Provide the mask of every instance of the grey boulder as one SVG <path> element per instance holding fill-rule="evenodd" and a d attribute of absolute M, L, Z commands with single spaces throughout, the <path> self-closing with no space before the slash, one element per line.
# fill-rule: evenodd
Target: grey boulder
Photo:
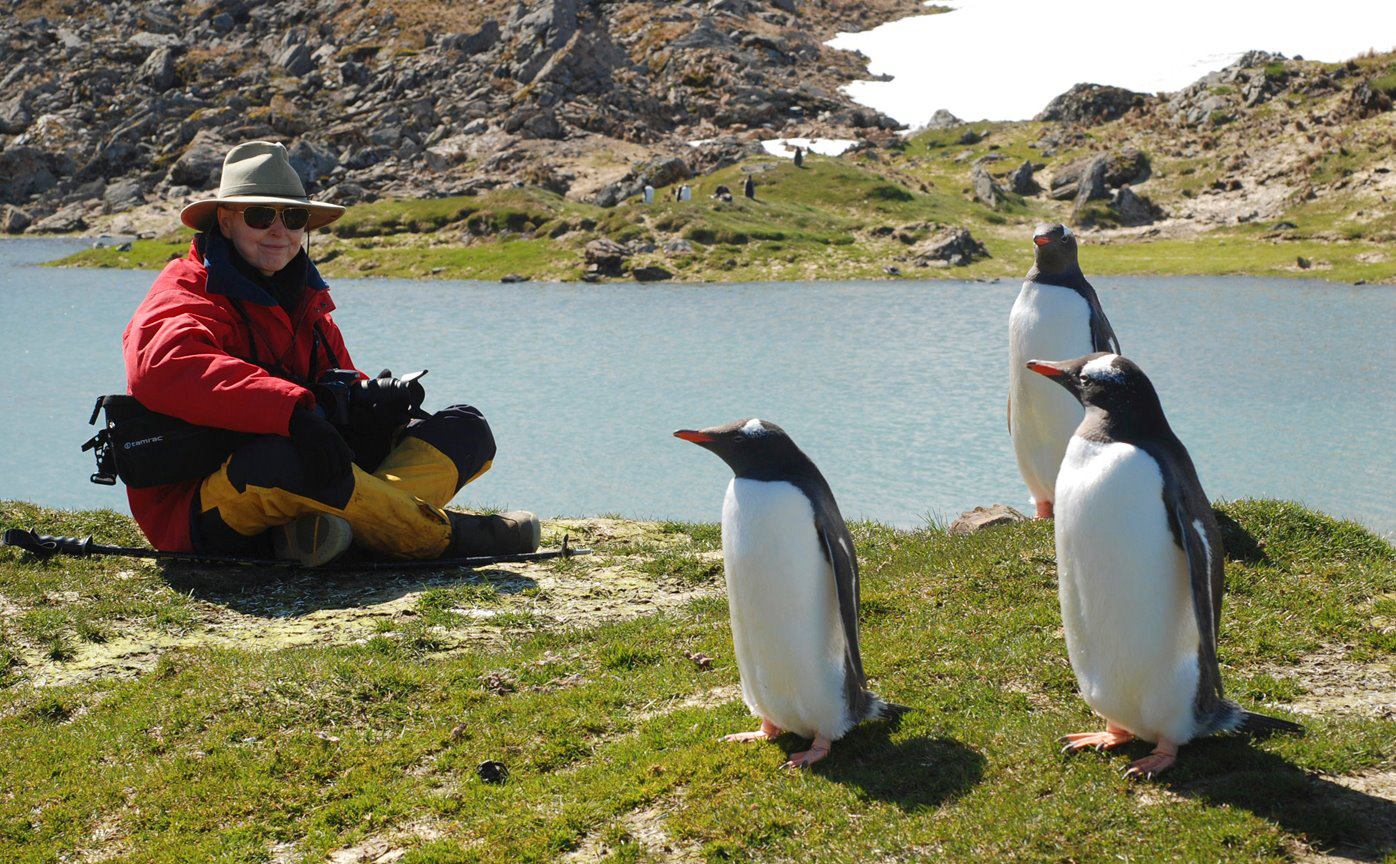
<path fill-rule="evenodd" d="M 959 227 L 949 229 L 929 238 L 913 250 L 913 257 L 918 266 L 965 266 L 978 259 L 990 257 L 986 248 L 965 228 Z"/>
<path fill-rule="evenodd" d="M 978 507 L 963 513 L 952 522 L 948 532 L 952 536 L 961 536 L 977 533 L 991 527 L 1025 521 L 1027 517 L 1015 509 L 1002 504 L 995 504 L 988 508 Z"/>

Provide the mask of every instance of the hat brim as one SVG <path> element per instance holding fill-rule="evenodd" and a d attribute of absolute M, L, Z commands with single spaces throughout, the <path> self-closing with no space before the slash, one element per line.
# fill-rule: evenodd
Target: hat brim
<path fill-rule="evenodd" d="M 219 205 L 245 205 L 262 204 L 276 206 L 294 206 L 303 207 L 310 211 L 308 230 L 318 229 L 339 219 L 346 212 L 343 206 L 300 199 L 271 196 L 245 195 L 235 195 L 226 197 L 199 200 L 188 205 L 181 211 L 180 218 L 184 225 L 199 231 L 210 228 Z"/>

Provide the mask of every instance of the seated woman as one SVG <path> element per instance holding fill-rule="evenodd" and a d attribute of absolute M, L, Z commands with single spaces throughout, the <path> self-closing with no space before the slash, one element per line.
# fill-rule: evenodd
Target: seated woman
<path fill-rule="evenodd" d="M 123 344 L 129 392 L 148 409 L 192 423 L 249 434 L 212 474 L 156 487 L 127 489 L 132 513 L 153 546 L 163 550 L 276 556 L 315 566 L 333 560 L 353 543 L 383 555 L 410 559 L 533 552 L 539 545 L 539 520 L 526 510 L 477 516 L 443 509 L 459 489 L 488 470 L 497 450 L 488 424 L 476 408 L 457 404 L 422 419 L 410 420 L 399 382 L 388 377 L 370 380 L 357 371 L 345 377 L 362 381 L 354 398 L 368 401 L 373 428 L 345 429 L 330 422 L 315 396 L 315 385 L 329 369 L 356 370 L 330 313 L 335 307 L 328 288 L 301 247 L 309 231 L 339 219 L 345 208 L 309 199 L 281 144 L 256 141 L 234 146 L 226 156 L 218 195 L 186 206 L 180 219 L 198 231 L 188 256 L 168 263 L 125 329 Z"/>

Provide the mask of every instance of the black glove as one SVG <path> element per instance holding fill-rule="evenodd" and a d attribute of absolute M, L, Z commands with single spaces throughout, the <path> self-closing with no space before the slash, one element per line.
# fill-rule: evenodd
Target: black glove
<path fill-rule="evenodd" d="M 316 486 L 332 486 L 351 473 L 353 452 L 342 436 L 331 423 L 314 411 L 298 407 L 293 411 L 289 424 L 289 437 L 298 454 L 309 482 Z"/>

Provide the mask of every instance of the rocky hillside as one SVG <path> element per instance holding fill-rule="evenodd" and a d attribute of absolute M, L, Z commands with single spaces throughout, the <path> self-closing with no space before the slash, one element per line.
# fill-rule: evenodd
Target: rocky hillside
<path fill-rule="evenodd" d="M 1320 63 L 1255 51 L 1174 94 L 1145 94 L 1081 83 L 1051 102 L 1037 120 L 1016 122 L 965 122 L 941 111 L 927 129 L 902 137 L 877 126 L 846 129 L 863 143 L 838 158 L 811 156 L 802 167 L 756 149 L 764 128 L 693 149 L 684 140 L 702 127 L 689 127 L 646 144 L 586 132 L 560 141 L 494 131 L 506 156 L 460 163 L 459 172 L 498 170 L 466 181 L 462 194 L 433 198 L 391 197 L 357 206 L 316 241 L 317 257 L 330 276 L 374 275 L 431 278 L 790 280 L 941 276 L 984 279 L 1022 274 L 1030 263 L 1030 230 L 1038 221 L 1065 221 L 1088 237 L 1092 273 L 1299 275 L 1351 282 L 1396 282 L 1396 259 L 1385 246 L 1395 235 L 1396 54 L 1365 56 L 1341 63 Z M 173 231 L 154 239 L 78 253 L 67 264 L 154 268 L 188 247 L 187 231 Z M 99 221 L 92 231 L 160 232 L 174 221 L 180 199 L 172 197 Z M 649 205 L 638 197 L 645 180 L 666 189 Z M 556 161 L 505 184 L 508 170 L 533 171 L 541 154 Z M 692 201 L 675 202 L 671 193 L 680 181 L 693 187 Z M 743 199 L 740 191 L 748 177 L 756 182 L 756 200 Z M 29 228 L 34 231 L 62 224 L 63 212 Z M 420 166 L 422 177 L 449 176 Z M 298 160 L 311 144 L 296 142 Z"/>
<path fill-rule="evenodd" d="M 1361 57 L 1342 63 L 1317 63 L 1254 50 L 1174 94 L 1147 95 L 1097 85 L 1080 85 L 1057 99 L 1036 119 L 1052 121 L 1034 143 L 1045 165 L 1059 151 L 1084 151 L 1072 165 L 1049 168 L 1051 198 L 1075 198 L 1074 221 L 1124 227 L 1149 225 L 1154 232 L 1190 234 L 1230 226 L 1255 226 L 1277 236 L 1388 241 L 1396 236 L 1396 215 L 1389 200 L 1396 191 L 1396 161 L 1392 155 L 1396 137 L 1396 58 L 1389 54 Z M 1081 196 L 1076 175 L 1088 174 L 1091 159 L 1108 161 L 1116 178 Z M 1086 207 L 1087 199 L 1108 199 L 1111 205 Z M 1152 198 L 1141 208 L 1135 191 Z M 1123 186 L 1129 205 L 1117 206 Z"/>
<path fill-rule="evenodd" d="M 917 0 L 529 0 L 459 3 L 442 0 L 296 0 L 272 5 L 239 0 L 164 0 L 103 4 L 58 0 L 11 0 L 0 7 L 0 230 L 80 231 L 94 220 L 154 201 L 176 201 L 214 185 L 228 145 L 260 136 L 290 143 L 298 169 L 314 186 L 338 201 L 462 194 L 520 182 L 591 200 L 649 157 L 682 152 L 693 171 L 728 164 L 749 152 L 760 138 L 803 135 L 885 137 L 896 123 L 847 100 L 838 86 L 865 73 L 862 58 L 821 44 L 837 31 L 863 29 L 922 10 Z"/>

